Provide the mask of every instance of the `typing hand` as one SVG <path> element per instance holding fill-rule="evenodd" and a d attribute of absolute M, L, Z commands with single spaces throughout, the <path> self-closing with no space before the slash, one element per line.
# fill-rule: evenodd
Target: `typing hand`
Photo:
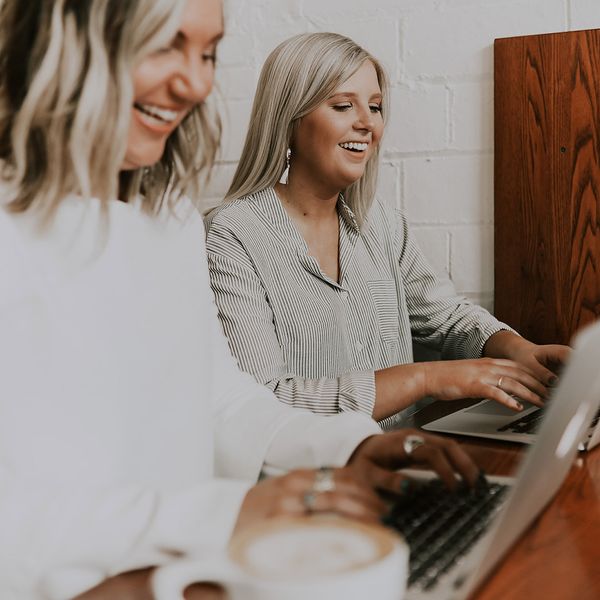
<path fill-rule="evenodd" d="M 456 489 L 458 484 L 457 475 L 471 486 L 476 482 L 480 471 L 468 454 L 454 440 L 408 428 L 366 438 L 355 450 L 347 464 L 365 481 L 377 490 L 394 494 L 403 493 L 410 485 L 410 480 L 397 470 L 411 465 L 422 465 L 434 470 L 450 489 Z"/>

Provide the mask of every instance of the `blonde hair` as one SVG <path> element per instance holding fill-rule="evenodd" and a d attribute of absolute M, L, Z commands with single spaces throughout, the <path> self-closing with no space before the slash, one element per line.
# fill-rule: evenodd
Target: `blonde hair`
<path fill-rule="evenodd" d="M 294 131 L 300 119 L 315 109 L 323 102 L 367 60 L 374 65 L 383 97 L 382 106 L 385 120 L 389 89 L 387 76 L 382 66 L 373 56 L 350 39 L 336 33 L 312 33 L 297 35 L 281 43 L 268 57 L 261 72 L 251 113 L 250 124 L 238 166 L 225 199 L 229 200 L 242 197 L 275 185 L 285 167 L 286 151 L 293 143 Z M 378 151 L 376 150 L 368 162 L 363 176 L 343 191 L 345 199 L 355 214 L 359 223 L 363 222 L 374 197 L 378 172 Z"/>
<path fill-rule="evenodd" d="M 138 61 L 153 51 L 169 43 L 179 26 L 185 0 L 2 0 L 0 11 L 0 156 L 3 178 L 12 188 L 10 209 L 18 213 L 32 207 L 40 210 L 49 218 L 66 195 L 74 193 L 87 197 L 96 196 L 104 203 L 117 197 L 126 201 L 141 193 L 147 210 L 157 212 L 166 198 L 175 198 L 199 184 L 198 175 L 211 167 L 218 147 L 221 126 L 204 105 L 196 107 L 169 138 L 162 159 L 151 167 L 120 174 L 125 153 L 133 98 L 132 72 Z"/>

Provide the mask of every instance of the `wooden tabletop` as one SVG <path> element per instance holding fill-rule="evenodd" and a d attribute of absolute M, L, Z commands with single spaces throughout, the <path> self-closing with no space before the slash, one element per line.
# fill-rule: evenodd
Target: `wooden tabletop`
<path fill-rule="evenodd" d="M 474 596 L 472 600 L 598 600 L 600 596 L 600 445 L 589 452 L 581 452 L 557 495 L 543 513 L 537 518 Z M 505 475 L 514 473 L 523 457 L 527 446 L 455 436 L 463 444 L 481 467 L 489 474 Z M 413 416 L 414 426 L 420 426 L 434 418 L 457 408 L 455 403 L 435 403 Z"/>
<path fill-rule="evenodd" d="M 600 600 L 600 446 L 588 453 L 580 453 L 558 494 L 513 547 L 491 575 L 470 600 Z M 504 442 L 497 442 L 456 436 L 467 449 L 480 467 L 490 474 L 505 475 L 513 474 L 524 456 L 525 446 Z M 80 597 L 79 600 L 150 600 L 148 580 L 149 570 L 116 577 Z M 418 427 L 435 418 L 460 407 L 459 403 L 445 403 L 437 402 L 415 414 L 407 424 Z M 222 590 L 207 585 L 191 587 L 185 597 L 191 600 L 210 600 L 223 598 Z"/>

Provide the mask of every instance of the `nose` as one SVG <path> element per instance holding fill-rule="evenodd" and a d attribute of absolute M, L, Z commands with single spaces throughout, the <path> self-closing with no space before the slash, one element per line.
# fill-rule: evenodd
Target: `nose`
<path fill-rule="evenodd" d="M 214 79 L 214 65 L 209 61 L 198 58 L 190 57 L 183 60 L 176 76 L 172 82 L 172 91 L 181 99 L 193 103 L 199 103 L 205 100 L 212 90 Z"/>
<path fill-rule="evenodd" d="M 358 130 L 363 130 L 369 132 L 373 130 L 375 121 L 374 120 L 374 116 L 369 106 L 365 107 L 361 107 L 357 112 L 357 116 L 356 120 L 354 124 L 354 128 Z"/>

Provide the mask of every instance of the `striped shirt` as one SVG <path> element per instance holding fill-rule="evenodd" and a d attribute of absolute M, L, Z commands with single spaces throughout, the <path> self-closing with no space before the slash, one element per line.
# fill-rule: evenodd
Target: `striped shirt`
<path fill-rule="evenodd" d="M 324 274 L 274 191 L 270 189 L 219 206 L 206 217 L 208 259 L 212 286 L 224 331 L 240 367 L 272 390 L 282 402 L 323 414 L 357 410 L 372 414 L 375 400 L 374 371 L 395 365 L 413 362 L 412 342 L 416 341 L 441 352 L 442 358 L 475 358 L 481 356 L 483 346 L 491 334 L 508 327 L 495 319 L 484 309 L 457 296 L 451 283 L 439 280 L 412 238 L 404 215 L 376 200 L 363 226 L 359 228 L 351 210 L 340 197 L 338 204 L 339 224 L 339 282 Z"/>

